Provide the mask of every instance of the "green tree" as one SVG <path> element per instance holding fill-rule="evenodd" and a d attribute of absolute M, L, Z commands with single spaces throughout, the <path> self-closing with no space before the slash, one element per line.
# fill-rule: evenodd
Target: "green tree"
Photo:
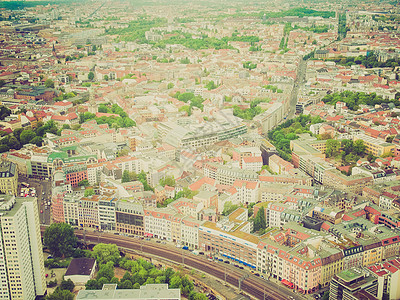
<path fill-rule="evenodd" d="M 186 187 L 185 188 L 184 186 L 183 191 L 178 192 L 175 196 L 175 199 L 179 199 L 179 198 L 183 197 L 191 199 L 196 195 L 198 194 L 198 191 L 193 191 Z"/>
<path fill-rule="evenodd" d="M 6 137 L 8 147 L 12 149 L 19 149 L 21 148 L 21 144 L 20 143 L 15 136 L 11 135 L 10 135 Z M 34 138 L 29 142 L 32 143 L 36 143 L 32 140 L 36 139 Z"/>
<path fill-rule="evenodd" d="M 176 183 L 174 177 L 175 176 L 167 176 L 165 177 L 159 180 L 161 181 L 159 182 L 162 187 L 163 185 L 163 187 L 167 185 L 168 186 L 174 187 Z"/>
<path fill-rule="evenodd" d="M 356 155 L 360 156 L 364 155 L 366 148 L 366 147 L 363 140 L 359 139 L 360 140 L 356 140 L 353 144 L 353 150 Z"/>
<path fill-rule="evenodd" d="M 147 176 L 145 172 L 143 171 L 140 173 L 139 173 L 137 177 L 138 177 L 138 181 L 142 182 L 145 191 L 151 191 L 149 190 L 153 191 L 153 188 L 148 184 L 147 180 Z"/>
<path fill-rule="evenodd" d="M 120 254 L 118 247 L 114 244 L 107 244 L 101 243 L 96 245 L 93 249 L 92 255 L 96 258 L 96 260 L 99 264 L 103 264 L 107 262 L 113 262 L 114 265 L 118 265 L 118 263 L 121 257 Z"/>
<path fill-rule="evenodd" d="M 77 240 L 73 229 L 70 224 L 64 223 L 54 223 L 45 229 L 43 241 L 44 245 L 48 247 L 53 256 L 58 257 L 66 257 L 73 253 Z"/>
<path fill-rule="evenodd" d="M 36 133 L 33 131 L 29 129 L 22 131 L 20 135 L 20 140 L 22 144 L 28 144 L 32 139 L 36 137 Z"/>
<path fill-rule="evenodd" d="M 131 181 L 130 176 L 130 174 L 128 170 L 124 170 L 123 172 L 121 181 L 122 183 L 129 182 Z"/>
<path fill-rule="evenodd" d="M 104 80 L 107 81 L 109 80 L 109 76 L 107 75 L 108 74 L 104 75 Z"/>
<path fill-rule="evenodd" d="M 39 136 L 35 136 L 30 142 L 32 144 L 34 144 L 38 146 L 38 147 L 42 146 L 43 140 L 43 138 Z"/>
<path fill-rule="evenodd" d="M 325 151 L 326 157 L 331 157 L 337 154 L 340 150 L 340 145 L 341 145 L 339 141 L 331 139 L 328 139 L 326 143 L 326 153 Z"/>
<path fill-rule="evenodd" d="M 353 153 L 353 142 L 352 140 L 348 140 L 346 139 L 341 141 L 343 142 L 341 143 L 343 151 L 344 151 L 345 155 L 347 155 L 351 153 L 352 151 Z"/>
<path fill-rule="evenodd" d="M 112 261 L 110 261 L 105 264 L 100 265 L 99 271 L 98 271 L 96 279 L 99 280 L 102 278 L 106 278 L 109 282 L 114 276 L 114 262 Z"/>
<path fill-rule="evenodd" d="M 118 284 L 118 288 L 121 289 L 133 289 L 133 285 L 131 281 L 129 280 L 124 280 L 119 286 Z"/>
<path fill-rule="evenodd" d="M 94 290 L 101 289 L 101 287 L 99 287 L 99 285 L 97 281 L 98 280 L 92 279 L 91 279 L 87 281 L 85 285 L 86 290 Z"/>
<path fill-rule="evenodd" d="M 3 119 L 11 114 L 11 110 L 4 106 L 1 106 L 0 109 L 0 120 L 5 120 Z"/>
<path fill-rule="evenodd" d="M 234 204 L 230 201 L 226 201 L 224 204 L 224 208 L 222 214 L 222 215 L 227 216 L 237 209 L 239 206 L 235 204 Z"/>
<path fill-rule="evenodd" d="M 89 181 L 86 179 L 81 180 L 79 183 L 78 181 L 78 186 L 89 186 Z"/>
<path fill-rule="evenodd" d="M 67 279 L 69 280 L 62 280 L 60 285 L 60 289 L 63 290 L 68 290 L 72 292 L 75 286 L 75 285 L 71 279 Z"/>
<path fill-rule="evenodd" d="M 167 88 L 168 89 L 172 89 L 174 86 L 174 84 L 172 83 L 168 83 Z"/>
<path fill-rule="evenodd" d="M 84 193 L 84 197 L 89 197 L 94 195 L 95 193 L 93 189 L 94 188 L 88 188 L 90 189 L 86 189 Z"/>
<path fill-rule="evenodd" d="M 57 288 L 53 293 L 47 296 L 46 297 L 47 300 L 74 300 L 75 296 L 71 291 L 67 290 L 63 290 L 59 288 Z"/>
<path fill-rule="evenodd" d="M 91 70 L 88 74 L 88 79 L 92 81 L 93 81 L 94 77 L 94 74 Z"/>
<path fill-rule="evenodd" d="M 13 131 L 13 135 L 20 141 L 20 134 L 25 130 L 22 128 L 18 128 Z"/>
<path fill-rule="evenodd" d="M 215 81 L 209 81 L 206 85 L 205 87 L 209 90 L 212 90 L 217 88 L 217 85 L 213 82 Z"/>
<path fill-rule="evenodd" d="M 47 79 L 44 84 L 46 88 L 53 88 L 55 87 L 54 82 L 53 80 L 49 79 Z"/>
<path fill-rule="evenodd" d="M 254 220 L 254 231 L 258 231 L 264 229 L 265 229 L 266 225 L 265 212 L 264 207 L 260 207 L 260 208 L 258 211 Z"/>

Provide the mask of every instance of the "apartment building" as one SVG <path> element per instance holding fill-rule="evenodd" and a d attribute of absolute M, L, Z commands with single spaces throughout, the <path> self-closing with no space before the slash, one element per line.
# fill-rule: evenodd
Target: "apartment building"
<path fill-rule="evenodd" d="M 367 270 L 372 273 L 373 276 L 377 278 L 378 284 L 377 298 L 380 299 L 384 299 L 384 298 L 392 300 L 400 299 L 400 261 L 398 258 L 394 258 L 378 264 L 376 264 L 368 267 Z"/>
<path fill-rule="evenodd" d="M 197 249 L 199 244 L 199 227 L 205 222 L 203 221 L 199 221 L 192 217 L 185 217 L 181 219 L 180 226 L 180 238 L 181 244 L 187 246 L 192 249 Z"/>
<path fill-rule="evenodd" d="M 326 170 L 322 182 L 324 186 L 337 189 L 338 190 L 350 192 L 357 194 L 361 194 L 364 187 L 368 186 L 373 184 L 373 177 L 364 174 L 360 174 L 348 176 L 342 174 L 339 170 L 333 169 L 331 170 Z"/>
<path fill-rule="evenodd" d="M 366 147 L 366 151 L 371 154 L 378 157 L 387 154 L 394 154 L 395 149 L 395 145 L 391 143 L 388 143 L 382 140 L 368 136 L 364 134 L 361 134 L 354 136 L 353 141 L 360 140 L 364 141 L 363 142 Z"/>
<path fill-rule="evenodd" d="M 0 164 L 0 192 L 2 193 L 16 196 L 18 191 L 18 170 L 17 165 L 11 162 L 7 162 L 5 161 Z"/>
<path fill-rule="evenodd" d="M 171 225 L 173 217 L 175 213 L 172 209 L 164 208 L 157 208 L 153 208 L 144 210 L 144 217 L 145 231 L 144 235 L 154 237 L 160 239 L 164 239 L 170 241 L 172 240 Z"/>
<path fill-rule="evenodd" d="M 70 186 L 77 187 L 79 182 L 83 180 L 88 180 L 88 176 L 87 167 L 85 164 L 81 163 L 82 164 L 72 164 L 68 166 L 63 166 L 63 171 L 65 175 L 66 181 L 72 185 Z"/>
<path fill-rule="evenodd" d="M 87 197 L 83 197 L 79 200 L 78 207 L 78 224 L 80 227 L 87 228 L 92 228 L 99 229 L 100 224 L 99 215 L 99 202 L 98 204 L 99 196 L 97 195 L 92 195 L 94 196 Z"/>
<path fill-rule="evenodd" d="M 239 168 L 232 165 L 223 165 L 215 163 L 206 163 L 203 167 L 203 171 L 205 176 L 215 180 L 220 184 L 232 186 L 236 179 L 244 180 L 257 181 L 258 179 L 258 174 L 252 171 L 248 170 L 244 170 Z"/>
<path fill-rule="evenodd" d="M 38 297 L 45 295 L 47 287 L 46 283 L 40 231 L 38 210 L 36 198 L 18 198 L 8 195 L 2 195 L 0 198 L 0 213 L 1 233 L 2 237 L 0 245 L 0 299 L 34 300 Z"/>

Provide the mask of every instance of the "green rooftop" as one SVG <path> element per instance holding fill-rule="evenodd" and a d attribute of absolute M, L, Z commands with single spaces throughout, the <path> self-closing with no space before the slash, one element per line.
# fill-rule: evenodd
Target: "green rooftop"
<path fill-rule="evenodd" d="M 345 270 L 340 273 L 337 274 L 337 278 L 338 277 L 343 280 L 347 282 L 348 282 L 352 281 L 358 278 L 363 275 L 361 271 L 357 272 L 356 269 L 347 269 L 349 270 Z"/>

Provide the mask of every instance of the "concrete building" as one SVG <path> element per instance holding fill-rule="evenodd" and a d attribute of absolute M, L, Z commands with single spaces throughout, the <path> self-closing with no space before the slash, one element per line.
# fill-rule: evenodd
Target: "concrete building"
<path fill-rule="evenodd" d="M 396 258 L 379 264 L 376 264 L 367 268 L 378 280 L 378 287 L 377 298 L 382 299 L 388 299 L 393 300 L 400 299 L 400 259 Z"/>
<path fill-rule="evenodd" d="M 17 195 L 18 183 L 18 170 L 17 165 L 11 162 L 2 162 L 0 165 L 0 192 L 6 194 L 14 195 L 15 196 Z"/>
<path fill-rule="evenodd" d="M 0 221 L 2 238 L 0 244 L 0 299 L 9 299 L 34 300 L 38 296 L 43 296 L 46 292 L 46 283 L 40 231 L 39 224 L 39 216 L 36 198 L 18 198 L 8 195 L 2 195 L 0 198 Z"/>
<path fill-rule="evenodd" d="M 394 154 L 395 149 L 395 145 L 376 138 L 371 137 L 364 134 L 361 134 L 354 136 L 353 141 L 360 140 L 364 141 L 363 142 L 366 147 L 366 151 L 371 154 L 378 157 L 383 155 L 386 154 L 390 154 L 390 153 Z"/>
<path fill-rule="evenodd" d="M 369 275 L 361 269 L 357 268 L 352 268 L 354 269 L 345 270 L 334 276 L 330 285 L 330 289 L 329 300 L 339 300 L 344 299 L 348 300 L 367 299 L 372 300 L 377 299 L 377 292 L 378 288 L 377 279 L 371 275 Z"/>
<path fill-rule="evenodd" d="M 141 289 L 116 289 L 116 285 L 106 284 L 108 285 L 103 285 L 103 290 L 80 290 L 78 294 L 76 299 L 79 300 L 87 299 L 106 300 L 131 299 L 134 300 L 181 300 L 181 293 L 180 289 L 169 289 L 167 284 L 147 284 L 139 288 Z"/>
<path fill-rule="evenodd" d="M 120 199 L 122 200 L 117 201 L 115 210 L 116 216 L 116 222 L 115 227 L 117 231 L 125 233 L 143 236 L 144 232 L 144 214 L 143 207 L 138 201 L 128 200 Z"/>

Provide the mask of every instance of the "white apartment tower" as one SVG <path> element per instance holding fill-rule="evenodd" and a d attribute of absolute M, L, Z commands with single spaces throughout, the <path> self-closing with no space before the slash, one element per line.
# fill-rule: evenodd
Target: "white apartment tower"
<path fill-rule="evenodd" d="M 33 300 L 37 296 L 46 294 L 46 285 L 43 256 L 41 237 L 39 223 L 39 216 L 36 198 L 17 198 L 13 196 L 0 194 L 0 233 L 1 237 L 0 242 L 0 300 L 5 299 L 10 299 Z"/>

